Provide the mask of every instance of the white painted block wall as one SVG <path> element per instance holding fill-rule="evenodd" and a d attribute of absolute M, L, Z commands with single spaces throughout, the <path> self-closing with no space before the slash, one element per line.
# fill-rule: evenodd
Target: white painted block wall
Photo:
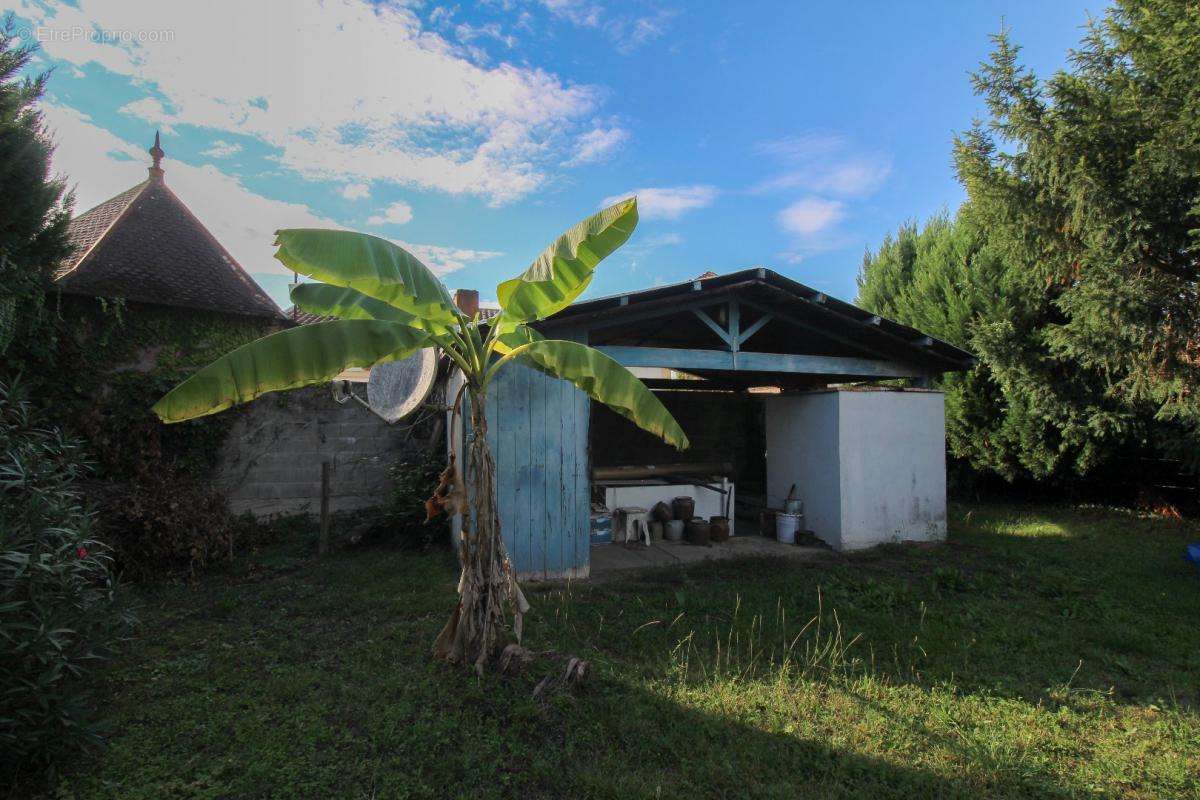
<path fill-rule="evenodd" d="M 839 546 L 841 525 L 841 498 L 839 464 L 839 397 L 835 391 L 791 396 L 766 398 L 765 429 L 766 433 L 767 503 L 769 508 L 782 509 L 792 483 L 796 484 L 798 497 L 805 503 L 805 527 L 835 548 Z"/>
<path fill-rule="evenodd" d="M 675 497 L 691 497 L 694 501 L 694 516 L 706 518 L 725 515 L 725 508 L 735 508 L 735 486 L 730 482 L 722 481 L 720 485 L 729 493 L 727 502 L 725 496 L 705 488 L 692 485 L 641 485 L 611 486 L 606 489 L 606 506 L 610 512 L 622 507 L 640 507 L 649 510 L 658 502 L 662 501 L 670 505 Z M 736 535 L 734 519 L 729 518 L 730 536 Z"/>
<path fill-rule="evenodd" d="M 767 467 L 768 505 L 781 508 L 791 484 L 796 482 L 798 496 L 805 502 L 806 526 L 837 550 L 861 549 L 889 541 L 944 541 L 946 530 L 944 395 L 930 391 L 829 391 L 766 399 Z"/>

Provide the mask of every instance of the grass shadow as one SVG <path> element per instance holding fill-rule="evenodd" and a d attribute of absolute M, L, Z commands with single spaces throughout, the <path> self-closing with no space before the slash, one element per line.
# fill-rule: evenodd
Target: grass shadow
<path fill-rule="evenodd" d="M 114 735 L 108 751 L 71 769 L 54 791 L 74 798 L 231 797 L 998 797 L 1183 796 L 1196 791 L 1194 757 L 1200 724 L 1183 687 L 1198 651 L 1196 633 L 1174 624 L 1196 610 L 1194 584 L 1171 551 L 1190 534 L 1121 514 L 992 508 L 954 511 L 951 545 L 937 549 L 892 548 L 830 562 L 717 562 L 588 584 L 526 587 L 534 608 L 526 623 L 529 648 L 578 654 L 593 661 L 598 679 L 586 692 L 537 701 L 531 693 L 541 675 L 478 678 L 430 659 L 429 646 L 449 611 L 456 577 L 452 555 L 349 551 L 273 571 L 245 565 L 193 587 L 161 587 L 146 595 L 142 636 L 107 676 Z M 1133 670 L 1132 696 L 1108 687 L 1117 656 Z M 1153 700 L 1179 684 L 1178 700 Z M 1152 614 L 1146 639 L 1138 630 Z"/>

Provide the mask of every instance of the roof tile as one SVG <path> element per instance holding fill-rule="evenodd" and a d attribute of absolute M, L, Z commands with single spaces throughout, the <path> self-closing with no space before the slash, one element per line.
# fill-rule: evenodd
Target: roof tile
<path fill-rule="evenodd" d="M 108 297 L 120 297 L 134 301 L 260 317 L 281 318 L 278 307 L 162 180 L 151 179 L 136 186 L 75 218 L 70 225 L 70 236 L 77 249 L 55 276 L 63 292 Z"/>

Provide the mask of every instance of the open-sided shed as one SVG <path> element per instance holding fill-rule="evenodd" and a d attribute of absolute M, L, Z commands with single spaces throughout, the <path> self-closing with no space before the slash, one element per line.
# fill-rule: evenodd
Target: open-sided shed
<path fill-rule="evenodd" d="M 623 504 L 621 497 L 646 497 L 658 487 L 666 499 L 681 486 L 696 486 L 697 502 L 706 497 L 732 518 L 751 519 L 759 509 L 779 508 L 793 483 L 806 505 L 808 528 L 834 547 L 848 549 L 890 540 L 942 538 L 945 531 L 944 425 L 941 394 L 929 390 L 863 392 L 863 384 L 907 377 L 921 387 L 937 374 L 969 368 L 972 355 L 914 329 L 873 314 L 761 267 L 693 281 L 576 303 L 537 326 L 545 336 L 587 343 L 646 376 L 646 382 L 675 414 L 694 446 L 680 455 L 590 400 L 568 383 L 517 365 L 502 371 L 491 393 L 489 434 L 497 467 L 498 502 L 505 541 L 517 572 L 528 578 L 584 577 L 589 571 L 593 506 Z M 457 449 L 461 431 L 451 430 L 451 446 Z"/>

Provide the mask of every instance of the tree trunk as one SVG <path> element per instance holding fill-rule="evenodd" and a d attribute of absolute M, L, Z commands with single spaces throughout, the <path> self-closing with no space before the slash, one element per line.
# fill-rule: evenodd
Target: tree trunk
<path fill-rule="evenodd" d="M 467 488 L 471 511 L 463 514 L 459 545 L 462 570 L 458 589 L 460 597 L 456 609 L 436 640 L 434 654 L 455 663 L 470 664 L 481 674 L 487 661 L 502 648 L 505 610 L 511 608 L 514 617 L 513 634 L 519 643 L 521 636 L 523 615 L 529 608 L 518 585 L 502 539 L 495 492 L 495 464 L 487 441 L 486 394 L 470 393 L 471 430 L 468 437 Z"/>

